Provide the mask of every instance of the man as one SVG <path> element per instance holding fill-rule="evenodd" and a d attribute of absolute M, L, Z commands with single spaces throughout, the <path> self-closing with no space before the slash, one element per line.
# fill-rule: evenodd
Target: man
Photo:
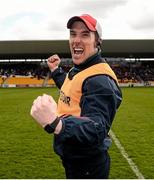
<path fill-rule="evenodd" d="M 39 96 L 34 102 L 31 110 L 31 114 L 36 121 L 49 133 L 54 133 L 54 150 L 61 158 L 66 173 L 66 177 L 70 179 L 76 179 L 74 178 L 83 179 L 88 178 L 99 179 L 108 178 L 110 166 L 110 159 L 107 151 L 109 147 L 109 138 L 108 134 L 117 109 L 121 103 L 122 97 L 120 89 L 119 90 L 117 79 L 114 73 L 106 62 L 101 57 L 101 36 L 102 34 L 101 27 L 95 18 L 89 15 L 85 14 L 80 16 L 75 16 L 70 19 L 67 24 L 67 28 L 70 29 L 70 36 L 69 43 L 74 65 L 72 69 L 67 74 L 60 68 L 58 66 L 60 62 L 60 58 L 56 54 L 48 58 L 48 65 L 52 73 L 52 76 L 57 86 L 60 90 L 60 95 L 58 103 L 58 108 L 56 103 L 52 97 L 45 94 L 43 96 Z"/>

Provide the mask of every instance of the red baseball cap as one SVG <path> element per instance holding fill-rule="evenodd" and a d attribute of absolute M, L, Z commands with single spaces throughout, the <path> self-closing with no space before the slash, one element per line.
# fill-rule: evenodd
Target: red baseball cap
<path fill-rule="evenodd" d="M 97 32 L 100 38 L 101 38 L 102 34 L 102 30 L 101 26 L 97 20 L 88 14 L 84 14 L 80 16 L 74 16 L 68 20 L 67 27 L 69 29 L 71 28 L 72 24 L 76 21 L 83 21 L 87 27 L 90 31 Z"/>

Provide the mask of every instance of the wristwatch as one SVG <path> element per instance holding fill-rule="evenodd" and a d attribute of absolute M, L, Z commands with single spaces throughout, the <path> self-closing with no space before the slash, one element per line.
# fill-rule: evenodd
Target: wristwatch
<path fill-rule="evenodd" d="M 49 133 L 53 133 L 55 130 L 60 120 L 60 119 L 58 116 L 51 124 L 47 124 L 44 128 L 44 130 L 48 132 Z"/>

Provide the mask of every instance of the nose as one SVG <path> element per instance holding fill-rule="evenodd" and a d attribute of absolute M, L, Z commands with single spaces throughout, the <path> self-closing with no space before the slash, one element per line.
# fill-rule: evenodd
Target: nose
<path fill-rule="evenodd" d="M 73 38 L 73 42 L 76 43 L 80 43 L 81 41 L 81 39 L 79 35 L 77 35 Z"/>

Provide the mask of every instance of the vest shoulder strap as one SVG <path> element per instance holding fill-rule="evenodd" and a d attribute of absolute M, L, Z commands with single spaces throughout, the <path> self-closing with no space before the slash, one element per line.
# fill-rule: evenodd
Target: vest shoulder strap
<path fill-rule="evenodd" d="M 118 85 L 118 81 L 117 78 L 115 74 L 111 68 L 107 63 L 100 63 L 95 65 L 94 65 L 82 71 L 77 74 L 78 77 L 76 78 L 82 78 L 83 80 L 83 81 L 87 78 L 92 76 L 102 74 L 107 75 L 109 76 L 117 82 Z"/>

